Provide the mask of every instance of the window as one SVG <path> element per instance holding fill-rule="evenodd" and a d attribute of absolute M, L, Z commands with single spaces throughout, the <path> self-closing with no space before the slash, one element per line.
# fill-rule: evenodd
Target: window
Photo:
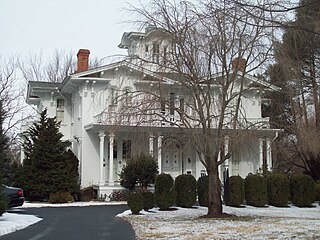
<path fill-rule="evenodd" d="M 180 110 L 179 108 L 180 112 L 180 116 L 181 120 L 183 120 L 184 110 L 185 107 L 184 106 L 185 102 L 184 104 L 184 98 L 180 98 L 179 101 L 179 103 L 180 107 L 179 105 Z"/>
<path fill-rule="evenodd" d="M 148 53 L 149 51 L 149 46 L 147 44 L 145 47 L 145 52 Z"/>
<path fill-rule="evenodd" d="M 160 103 L 160 110 L 162 114 L 165 114 L 165 99 L 161 98 Z"/>
<path fill-rule="evenodd" d="M 170 114 L 173 115 L 174 115 L 175 105 L 175 101 L 174 103 L 175 99 L 175 93 L 170 93 Z"/>
<path fill-rule="evenodd" d="M 164 47 L 163 52 L 163 64 L 166 65 L 167 63 L 167 47 Z"/>
<path fill-rule="evenodd" d="M 155 63 L 159 63 L 159 51 L 160 47 L 159 44 L 155 43 L 153 45 L 153 50 L 152 61 Z"/>
<path fill-rule="evenodd" d="M 125 96 L 124 95 L 125 104 L 127 105 L 131 105 L 132 103 L 132 96 L 131 92 L 129 88 L 127 88 L 125 89 L 124 90 L 125 93 L 124 94 Z"/>
<path fill-rule="evenodd" d="M 63 122 L 64 120 L 64 99 L 57 99 L 57 103 L 56 114 L 57 119 L 59 122 Z"/>
<path fill-rule="evenodd" d="M 131 158 L 131 140 L 123 140 L 122 147 L 122 155 L 123 159 L 127 159 Z"/>
<path fill-rule="evenodd" d="M 111 88 L 111 105 L 117 105 L 118 103 L 118 93 L 116 89 L 115 88 Z"/>

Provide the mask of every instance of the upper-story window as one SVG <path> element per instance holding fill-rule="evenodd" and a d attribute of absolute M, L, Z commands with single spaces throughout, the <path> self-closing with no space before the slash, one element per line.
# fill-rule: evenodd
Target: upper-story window
<path fill-rule="evenodd" d="M 170 95 L 170 114 L 173 115 L 174 114 L 175 106 L 175 93 L 171 92 Z"/>
<path fill-rule="evenodd" d="M 57 103 L 56 114 L 57 119 L 59 122 L 63 122 L 64 120 L 64 99 L 57 99 Z"/>
<path fill-rule="evenodd" d="M 124 96 L 125 104 L 127 105 L 131 105 L 132 103 L 132 94 L 130 88 L 125 88 L 124 91 Z"/>
<path fill-rule="evenodd" d="M 158 43 L 154 43 L 153 45 L 152 54 L 152 61 L 155 63 L 159 63 L 160 47 Z"/>
<path fill-rule="evenodd" d="M 163 64 L 166 65 L 167 63 L 167 47 L 165 46 L 163 50 Z"/>
<path fill-rule="evenodd" d="M 118 103 L 118 93 L 117 89 L 113 87 L 110 91 L 111 91 L 111 105 L 117 105 Z"/>

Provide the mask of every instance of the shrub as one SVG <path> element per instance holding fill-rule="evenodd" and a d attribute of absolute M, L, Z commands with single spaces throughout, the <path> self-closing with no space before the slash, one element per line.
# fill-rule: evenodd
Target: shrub
<path fill-rule="evenodd" d="M 142 192 L 143 200 L 143 208 L 145 211 L 149 211 L 148 210 L 153 208 L 155 204 L 155 197 L 153 193 L 151 192 Z"/>
<path fill-rule="evenodd" d="M 232 176 L 227 179 L 225 189 L 225 199 L 226 205 L 230 206 L 239 207 L 244 201 L 244 180 L 239 176 Z"/>
<path fill-rule="evenodd" d="M 176 202 L 177 206 L 190 208 L 195 204 L 197 195 L 196 192 L 196 187 L 197 183 L 195 178 L 191 175 L 183 174 L 184 175 L 179 175 L 175 180 L 176 200 Z"/>
<path fill-rule="evenodd" d="M 170 174 L 166 174 L 162 173 L 156 177 L 155 186 L 155 199 L 157 207 L 159 207 L 161 211 L 162 210 L 168 210 L 175 202 L 175 201 L 174 181 Z"/>
<path fill-rule="evenodd" d="M 58 193 L 54 193 L 50 194 L 49 198 L 49 202 L 52 203 L 64 203 L 73 202 L 73 198 L 69 192 L 56 192 Z"/>
<path fill-rule="evenodd" d="M 4 195 L 0 190 L 0 216 L 7 210 L 8 206 L 8 199 L 7 199 L 6 195 Z"/>
<path fill-rule="evenodd" d="M 152 184 L 155 182 L 155 178 L 158 173 L 158 168 L 157 163 L 153 157 L 152 156 L 141 153 L 141 154 L 134 156 L 132 159 L 127 161 L 126 165 L 122 170 L 120 174 L 120 182 L 121 186 L 129 189 L 130 190 L 134 190 L 136 184 L 139 184 L 143 190 L 147 189 L 148 184 Z"/>
<path fill-rule="evenodd" d="M 80 201 L 92 201 L 90 200 L 94 199 L 94 191 L 93 187 L 89 187 L 81 189 L 79 195 Z"/>
<path fill-rule="evenodd" d="M 265 206 L 267 203 L 267 187 L 265 179 L 260 175 L 254 174 L 250 174 L 244 179 L 245 199 L 247 204 L 252 206 L 261 207 Z"/>
<path fill-rule="evenodd" d="M 204 206 L 207 207 L 208 205 L 208 176 L 202 176 L 198 179 L 197 183 L 198 201 L 200 206 Z"/>
<path fill-rule="evenodd" d="M 268 204 L 271 205 L 279 207 L 285 207 L 290 199 L 290 192 L 289 181 L 286 175 L 282 174 L 269 174 L 266 179 L 267 183 L 268 199 Z"/>
<path fill-rule="evenodd" d="M 320 182 L 317 182 L 315 186 L 316 190 L 316 201 L 318 201 L 320 206 Z"/>
<path fill-rule="evenodd" d="M 290 177 L 290 184 L 291 200 L 293 204 L 299 207 L 310 207 L 311 205 L 314 201 L 316 196 L 315 195 L 315 183 L 311 176 L 303 174 L 298 174 Z"/>
<path fill-rule="evenodd" d="M 110 201 L 128 201 L 129 196 L 131 193 L 131 191 L 127 189 L 124 189 L 120 190 L 112 190 L 114 191 L 110 194 L 109 198 L 110 196 Z"/>
<path fill-rule="evenodd" d="M 139 214 L 139 213 L 143 208 L 143 197 L 141 193 L 132 193 L 131 195 L 130 193 L 127 203 L 133 215 L 134 214 Z"/>

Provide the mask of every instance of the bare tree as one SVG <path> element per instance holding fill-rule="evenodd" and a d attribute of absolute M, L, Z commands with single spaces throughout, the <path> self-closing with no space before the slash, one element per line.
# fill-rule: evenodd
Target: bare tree
<path fill-rule="evenodd" d="M 40 54 L 30 55 L 28 59 L 26 59 L 19 61 L 19 66 L 21 70 L 23 77 L 26 81 L 38 81 L 57 82 L 61 82 L 68 76 L 76 71 L 77 61 L 75 55 L 73 51 L 66 52 L 61 50 L 56 50 L 52 56 L 45 60 L 41 51 Z M 97 58 L 91 58 L 89 65 L 91 69 L 100 65 L 100 63 Z"/>
<path fill-rule="evenodd" d="M 228 141 L 231 145 L 241 141 L 248 134 L 247 127 L 246 111 L 243 107 L 241 99 L 250 91 L 251 86 L 244 81 L 246 74 L 255 70 L 267 62 L 271 51 L 273 29 L 265 27 L 266 23 L 264 19 L 267 12 L 258 8 L 251 14 L 229 1 L 201 1 L 198 5 L 185 1 L 152 0 L 148 5 L 137 7 L 131 6 L 130 10 L 138 16 L 138 24 L 145 26 L 151 25 L 163 31 L 158 37 L 162 37 L 164 41 L 168 41 L 167 49 L 161 53 L 156 50 L 149 62 L 144 59 L 130 60 L 137 68 L 149 66 L 151 70 L 136 87 L 136 91 L 132 92 L 132 104 L 127 104 L 128 94 L 123 92 L 118 96 L 123 102 L 119 123 L 126 121 L 131 118 L 140 125 L 149 124 L 157 126 L 163 125 L 174 126 L 189 139 L 195 148 L 201 161 L 206 168 L 209 179 L 209 194 L 208 217 L 222 216 L 221 190 L 218 167 L 230 158 L 232 146 L 226 150 L 224 142 Z M 179 98 L 173 94 L 179 94 Z"/>

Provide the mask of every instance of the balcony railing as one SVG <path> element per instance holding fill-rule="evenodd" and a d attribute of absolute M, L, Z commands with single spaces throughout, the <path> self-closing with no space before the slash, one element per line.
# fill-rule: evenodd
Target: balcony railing
<path fill-rule="evenodd" d="M 194 116 L 191 118 L 185 117 L 185 119 L 181 119 L 180 115 L 176 114 L 172 115 L 167 112 L 159 113 L 149 112 L 145 114 L 124 113 L 120 113 L 115 111 L 105 111 L 94 116 L 94 123 L 100 124 L 111 125 L 134 126 L 162 127 L 185 127 L 184 121 L 188 123 L 189 127 L 196 128 L 200 125 L 199 121 L 195 120 Z M 268 117 L 266 118 L 244 118 L 238 119 L 237 125 L 237 129 L 265 129 L 270 128 L 269 119 Z M 225 125 L 230 127 L 232 124 L 225 123 Z M 216 126 L 213 122 L 212 127 L 214 128 Z"/>

